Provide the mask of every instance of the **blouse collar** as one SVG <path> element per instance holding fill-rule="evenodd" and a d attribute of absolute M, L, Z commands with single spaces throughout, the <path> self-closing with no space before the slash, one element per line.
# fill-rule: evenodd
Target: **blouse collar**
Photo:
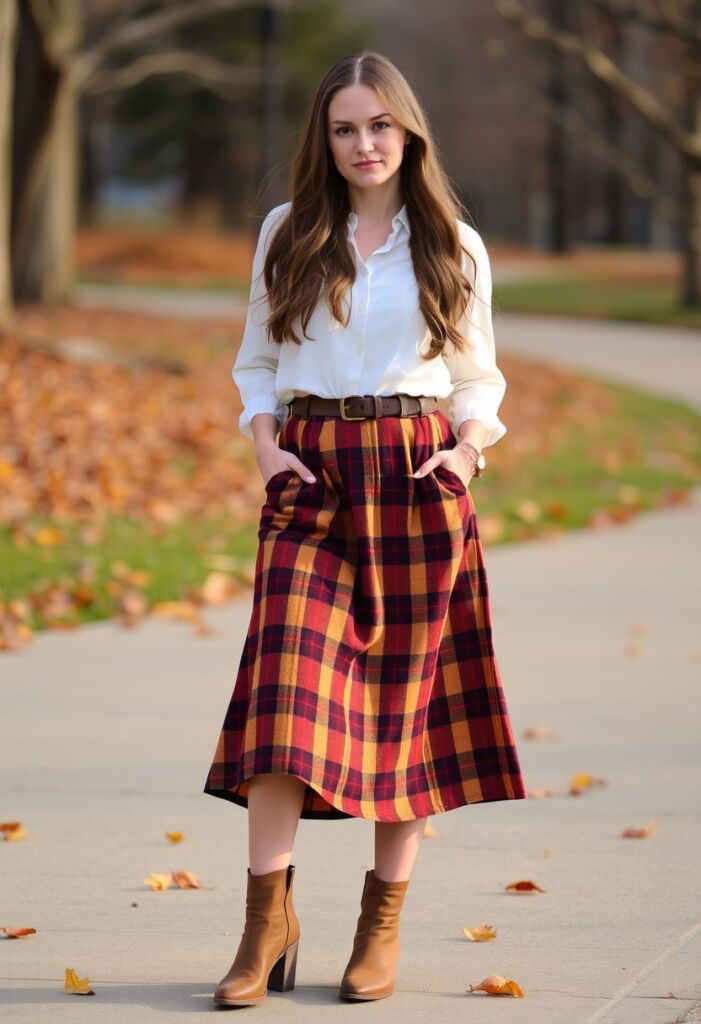
<path fill-rule="evenodd" d="M 399 223 L 404 225 L 408 234 L 412 233 L 411 232 L 409 217 L 406 204 L 405 202 L 392 220 L 392 229 L 396 228 Z M 358 219 L 357 214 L 352 211 L 348 214 L 347 221 L 350 230 L 352 233 L 357 225 Z"/>

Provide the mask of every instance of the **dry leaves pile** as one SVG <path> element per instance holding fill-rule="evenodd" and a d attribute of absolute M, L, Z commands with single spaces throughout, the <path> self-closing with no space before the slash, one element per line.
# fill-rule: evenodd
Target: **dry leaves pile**
<path fill-rule="evenodd" d="M 150 603 L 142 588 L 150 582 L 150 575 L 140 570 L 131 570 L 120 561 L 112 564 L 112 576 L 107 582 L 107 591 L 113 599 L 116 621 L 129 629 L 141 623 L 148 614 L 191 624 L 197 636 L 217 635 L 217 631 L 207 623 L 204 613 L 206 608 L 224 605 L 240 596 L 253 585 L 253 568 L 234 556 L 210 556 L 210 562 L 219 559 L 228 565 L 228 571 L 211 570 L 203 584 L 190 587 L 186 596 L 179 600 Z M 30 622 L 32 612 L 39 617 L 43 628 L 74 629 L 80 624 L 79 614 L 81 607 L 97 604 L 99 593 L 93 582 L 94 566 L 86 563 L 77 567 L 75 581 L 42 584 L 32 588 L 26 601 L 17 599 L 0 602 L 0 651 L 15 651 L 28 644 L 35 635 Z"/>
<path fill-rule="evenodd" d="M 224 528 L 256 520 L 264 491 L 250 443 L 236 430 L 236 393 L 230 375 L 231 356 L 199 360 L 195 339 L 203 323 L 111 313 L 92 314 L 93 326 L 101 326 L 104 337 L 122 332 L 133 341 L 150 337 L 148 330 L 179 357 L 189 351 L 190 368 L 176 374 L 157 365 L 120 366 L 106 361 L 75 361 L 11 337 L 0 338 L 0 518 L 17 550 L 65 547 L 69 528 L 78 527 L 77 544 L 86 553 L 101 544 L 106 516 L 118 515 L 147 524 L 152 537 L 180 522 L 218 519 Z M 251 567 L 214 550 L 208 558 L 212 571 L 203 584 L 179 600 L 149 607 L 143 589 L 149 585 L 148 574 L 116 560 L 111 566 L 106 596 L 124 626 L 137 624 L 147 612 L 193 622 L 200 633 L 208 632 L 201 615 L 201 606 L 221 604 L 238 596 L 251 584 Z M 99 596 L 94 580 L 95 560 L 75 562 L 69 579 L 42 581 L 17 600 L 0 601 L 0 650 L 16 650 L 31 640 L 33 619 L 50 628 L 71 628 L 78 624 L 81 609 L 94 605 Z M 82 311 L 43 307 L 24 310 L 25 326 L 49 338 L 53 331 L 67 331 L 87 315 Z M 50 525 L 34 525 L 31 516 L 53 519 Z M 221 324 L 207 323 L 209 333 L 223 330 Z"/>
<path fill-rule="evenodd" d="M 230 235 L 215 231 L 169 228 L 168 232 L 160 232 L 131 229 L 116 231 L 112 228 L 84 227 L 77 233 L 75 251 L 76 264 L 85 275 L 101 277 L 116 282 L 140 284 L 169 282 L 183 286 L 207 285 L 210 281 L 228 278 L 246 280 L 250 275 L 255 239 L 249 234 Z"/>
<path fill-rule="evenodd" d="M 244 516 L 259 502 L 263 484 L 251 471 L 251 447 L 247 439 L 237 437 L 233 382 L 224 367 L 208 365 L 178 376 L 156 368 L 130 370 L 104 363 L 76 364 L 5 338 L 0 345 L 0 522 L 20 528 L 28 515 L 48 516 L 78 522 L 96 522 L 106 513 L 119 513 L 137 519 L 169 524 L 185 517 Z"/>

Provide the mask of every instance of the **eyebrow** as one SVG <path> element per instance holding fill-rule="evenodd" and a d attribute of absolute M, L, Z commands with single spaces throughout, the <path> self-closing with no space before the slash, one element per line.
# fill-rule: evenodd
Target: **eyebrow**
<path fill-rule="evenodd" d="M 388 112 L 383 112 L 368 119 L 369 121 L 373 121 L 381 117 L 391 117 L 392 115 Z M 331 120 L 330 124 L 353 124 L 353 122 L 336 119 L 332 121 Z"/>

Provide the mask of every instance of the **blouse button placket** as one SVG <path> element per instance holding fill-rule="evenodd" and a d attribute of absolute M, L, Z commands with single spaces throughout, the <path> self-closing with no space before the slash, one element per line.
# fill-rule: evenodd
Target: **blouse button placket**
<path fill-rule="evenodd" d="M 357 265 L 361 276 L 356 282 L 359 301 L 359 311 L 354 316 L 357 335 L 356 348 L 359 357 L 356 366 L 356 371 L 353 381 L 353 391 L 348 393 L 360 393 L 360 381 L 362 377 L 363 370 L 369 312 L 372 269 L 375 259 L 391 249 L 394 244 L 399 225 L 393 224 L 392 230 L 384 245 L 370 254 L 366 262 L 361 257 L 355 241 L 355 222 L 351 235 L 353 247 L 357 255 Z"/>

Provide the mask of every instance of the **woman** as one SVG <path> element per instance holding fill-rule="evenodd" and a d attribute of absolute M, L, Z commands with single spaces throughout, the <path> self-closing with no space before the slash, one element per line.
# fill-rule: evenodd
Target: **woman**
<path fill-rule="evenodd" d="M 356 935 L 339 990 L 343 999 L 378 999 L 393 992 L 399 947 L 399 916 L 428 816 L 471 803 L 526 797 L 492 643 L 489 598 L 470 480 L 485 468 L 481 450 L 507 432 L 497 413 L 506 383 L 495 362 L 489 260 L 480 235 L 456 216 L 460 205 L 442 169 L 423 113 L 406 80 L 391 62 L 373 50 L 338 60 L 320 83 L 294 163 L 291 201 L 273 208 L 263 222 L 254 259 L 251 298 L 242 344 L 232 372 L 244 404 L 239 427 L 252 440 L 267 492 L 260 519 L 253 610 L 230 704 L 204 791 L 248 808 L 249 856 L 245 929 L 234 962 L 213 995 L 220 1006 L 260 1003 L 268 989 L 293 989 L 300 927 L 292 903 L 293 866 L 290 859 L 299 819 L 367 818 L 375 821 L 375 867 L 366 872 Z M 438 408 L 437 397 L 449 399 L 450 419 Z"/>

